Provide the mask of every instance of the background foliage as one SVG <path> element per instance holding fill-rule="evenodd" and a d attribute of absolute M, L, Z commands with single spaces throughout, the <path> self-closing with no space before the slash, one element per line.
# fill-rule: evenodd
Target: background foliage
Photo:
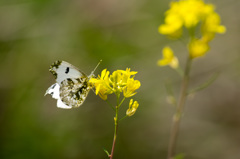
<path fill-rule="evenodd" d="M 55 101 L 50 96 L 44 97 L 45 91 L 55 80 L 48 70 L 50 64 L 56 60 L 65 60 L 80 68 L 84 73 L 89 74 L 101 58 L 103 61 L 96 73 L 100 73 L 102 69 L 107 68 L 111 71 L 128 67 L 139 72 L 135 78 L 141 81 L 142 85 L 135 98 L 141 104 L 134 116 L 125 120 L 120 123 L 118 139 L 115 154 L 116 158 L 166 158 L 171 119 L 175 109 L 166 102 L 166 91 L 164 85 L 167 81 L 171 81 L 176 95 L 178 95 L 180 79 L 176 73 L 169 68 L 161 68 L 156 65 L 157 61 L 161 56 L 161 50 L 166 45 L 171 45 L 183 65 L 186 53 L 182 41 L 171 41 L 157 32 L 158 26 L 163 23 L 164 13 L 168 8 L 169 1 L 143 0 L 90 0 L 86 1 L 70 0 L 0 0 L 0 88 L 0 158 L 6 159 L 27 158 L 57 158 L 61 159 L 90 158 L 107 158 L 103 148 L 110 150 L 113 136 L 113 118 L 114 114 L 105 102 L 91 92 L 83 105 L 77 109 L 67 110 L 57 109 Z M 203 82 L 215 72 L 220 72 L 218 79 L 208 88 L 194 95 L 188 102 L 182 124 L 178 147 L 178 152 L 185 152 L 187 158 L 202 159 L 210 159 L 214 158 L 223 159 L 238 158 L 240 154 L 240 117 L 240 59 L 239 55 L 240 27 L 239 11 L 240 1 L 234 0 L 225 1 L 209 0 L 207 2 L 214 3 L 222 19 L 222 24 L 228 28 L 226 34 L 217 36 L 211 44 L 211 51 L 203 58 L 198 59 L 194 62 L 191 74 L 192 79 L 190 85 L 193 87 Z"/>

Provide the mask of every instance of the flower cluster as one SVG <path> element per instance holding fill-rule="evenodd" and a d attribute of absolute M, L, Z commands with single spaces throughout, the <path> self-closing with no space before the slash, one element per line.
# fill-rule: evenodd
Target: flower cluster
<path fill-rule="evenodd" d="M 92 78 L 90 79 L 90 83 L 91 83 L 95 86 L 96 90 L 96 95 L 99 95 L 103 100 L 107 100 L 107 96 L 110 94 L 114 93 L 118 96 L 121 94 L 119 93 L 123 93 L 124 97 L 127 98 L 131 97 L 136 94 L 135 90 L 136 90 L 141 86 L 140 81 L 136 80 L 134 80 L 134 75 L 138 73 L 137 72 L 131 71 L 127 68 L 126 70 L 118 70 L 113 72 L 111 76 L 110 73 L 110 72 L 105 69 L 101 72 L 101 76 L 98 76 L 98 78 Z"/>
<path fill-rule="evenodd" d="M 104 100 L 107 100 L 108 95 L 115 93 L 118 98 L 119 98 L 121 93 L 123 93 L 124 98 L 128 98 L 134 96 L 137 92 L 135 91 L 139 88 L 141 84 L 139 80 L 134 80 L 134 75 L 138 73 L 134 71 L 130 71 L 128 68 L 125 70 L 120 70 L 114 71 L 110 76 L 110 72 L 105 69 L 101 72 L 101 76 L 99 76 L 96 78 L 92 78 L 90 79 L 90 83 L 95 87 L 96 91 L 95 93 Z M 129 104 L 129 108 L 127 111 L 127 116 L 130 116 L 134 114 L 137 109 L 138 105 L 139 105 L 137 101 L 133 101 L 133 99 L 131 99 Z"/>
<path fill-rule="evenodd" d="M 191 34 L 191 40 L 188 47 L 191 59 L 202 56 L 209 50 L 209 43 L 214 37 L 216 33 L 224 33 L 226 29 L 223 25 L 220 25 L 221 22 L 220 17 L 214 10 L 214 6 L 211 4 L 206 4 L 201 0 L 180 0 L 172 3 L 171 2 L 170 9 L 166 11 L 165 23 L 159 26 L 159 32 L 162 34 L 167 35 L 174 38 L 179 38 L 182 34 L 183 27 L 187 28 Z M 201 37 L 196 37 L 193 31 L 196 27 L 196 26 L 201 24 Z"/>

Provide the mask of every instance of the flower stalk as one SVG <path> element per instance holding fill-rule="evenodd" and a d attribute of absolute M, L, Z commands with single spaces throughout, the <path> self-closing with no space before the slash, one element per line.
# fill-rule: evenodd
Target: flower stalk
<path fill-rule="evenodd" d="M 108 95 L 113 94 L 113 92 L 116 96 L 116 106 L 114 107 L 109 103 L 108 103 L 115 112 L 114 123 L 114 134 L 112 147 L 110 155 L 106 149 L 105 151 L 110 159 L 113 159 L 115 148 L 117 137 L 118 128 L 119 122 L 119 109 L 125 99 L 133 96 L 137 93 L 136 90 L 139 89 L 140 85 L 141 85 L 140 81 L 134 79 L 136 73 L 138 72 L 132 71 L 128 68 L 125 70 L 120 70 L 114 71 L 110 76 L 110 72 L 105 69 L 101 72 L 101 76 L 99 76 L 96 78 L 92 78 L 91 77 L 90 82 L 94 88 L 95 87 L 96 91 L 96 95 L 100 95 L 98 96 L 107 102 Z M 139 105 L 137 101 L 133 101 L 133 99 L 131 99 L 129 105 L 129 109 L 127 109 L 125 117 L 121 118 L 121 120 L 128 116 L 129 117 L 133 115 L 136 111 Z M 121 101 L 120 102 L 120 97 L 122 93 L 123 97 Z"/>
<path fill-rule="evenodd" d="M 110 159 L 114 158 L 113 157 L 114 152 L 115 148 L 116 141 L 117 137 L 118 125 L 118 113 L 119 107 L 117 104 L 116 109 L 116 114 L 114 118 L 115 127 L 114 132 L 113 144 L 112 145 L 111 154 L 109 156 Z"/>
<path fill-rule="evenodd" d="M 168 151 L 168 159 L 173 159 L 173 158 L 175 155 L 176 145 L 179 132 L 179 128 L 181 120 L 182 115 L 184 111 L 184 108 L 186 101 L 188 93 L 187 91 L 188 89 L 189 80 L 189 76 L 192 60 L 189 56 L 188 58 L 184 72 L 183 80 L 182 81 L 180 95 L 176 110 L 175 115 L 174 113 L 172 124 L 172 128 L 170 133 L 170 137 Z"/>
<path fill-rule="evenodd" d="M 117 137 L 118 125 L 119 119 L 118 114 L 119 108 L 124 100 L 126 99 L 124 97 L 123 99 L 120 103 L 119 105 L 119 96 L 121 96 L 116 94 L 117 98 L 117 104 L 115 108 L 115 112 L 116 112 L 114 119 L 114 127 L 115 125 L 114 132 L 113 142 L 112 146 L 111 153 L 109 156 L 110 159 L 114 158 L 113 157 L 114 152 L 115 148 L 116 141 Z"/>
<path fill-rule="evenodd" d="M 168 150 L 168 159 L 177 158 L 175 154 L 178 135 L 179 133 L 179 128 L 187 97 L 189 93 L 188 89 L 189 81 L 189 75 L 191 67 L 192 60 L 204 56 L 210 49 L 209 43 L 213 40 L 216 34 L 222 34 L 226 32 L 226 29 L 224 25 L 221 25 L 221 19 L 219 15 L 215 12 L 215 6 L 212 4 L 208 4 L 201 0 L 181 0 L 177 1 L 171 2 L 170 7 L 165 13 L 164 24 L 159 25 L 159 33 L 167 36 L 173 39 L 181 39 L 183 32 L 184 28 L 188 30 L 189 35 L 189 41 L 187 45 L 188 53 L 187 61 L 185 67 L 184 71 L 182 71 L 178 64 L 178 58 L 174 54 L 170 47 L 163 48 L 163 58 L 158 61 L 158 66 L 165 66 L 167 65 L 174 69 L 181 75 L 182 79 L 181 88 L 179 97 L 178 101 L 176 105 L 176 109 L 175 113 L 173 117 Z M 215 78 L 213 78 L 208 81 L 194 90 L 195 91 L 199 90 L 207 86 L 214 81 Z"/>

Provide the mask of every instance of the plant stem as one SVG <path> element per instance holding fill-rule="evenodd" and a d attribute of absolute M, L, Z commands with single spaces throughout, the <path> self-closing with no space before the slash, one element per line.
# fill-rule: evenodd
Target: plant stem
<path fill-rule="evenodd" d="M 113 159 L 113 156 L 116 142 L 117 135 L 118 125 L 118 106 L 116 106 L 116 115 L 114 119 L 115 119 L 115 128 L 113 142 L 112 146 L 111 155 L 108 157 L 111 159 Z"/>
<path fill-rule="evenodd" d="M 187 95 L 187 91 L 189 82 L 189 74 L 191 66 L 191 63 L 192 61 L 190 57 L 189 56 L 185 67 L 183 79 L 182 81 L 180 95 L 177 106 L 176 111 L 173 117 L 172 126 L 170 136 L 168 151 L 168 159 L 173 159 L 173 158 L 175 155 L 176 146 L 178 134 L 179 132 L 179 127 L 181 119 L 182 114 L 183 114 L 185 102 L 186 102 Z"/>
<path fill-rule="evenodd" d="M 118 128 L 118 115 L 119 105 L 120 107 L 119 102 L 119 96 L 117 96 L 117 101 L 116 112 L 116 116 L 114 118 L 115 127 L 114 131 L 114 135 L 112 147 L 111 154 L 109 156 L 110 159 L 113 159 L 113 156 L 115 148 L 116 141 Z"/>

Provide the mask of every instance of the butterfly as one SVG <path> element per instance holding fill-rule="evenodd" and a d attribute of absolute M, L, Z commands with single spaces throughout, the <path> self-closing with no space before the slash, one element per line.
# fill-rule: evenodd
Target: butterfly
<path fill-rule="evenodd" d="M 53 63 L 50 67 L 49 71 L 52 73 L 56 80 L 56 83 L 50 86 L 47 90 L 45 94 L 45 95 L 49 94 L 52 95 L 52 98 L 57 99 L 57 107 L 65 109 L 69 109 L 81 106 L 85 100 L 89 92 L 92 87 L 89 81 L 93 76 L 94 78 L 94 72 L 100 63 L 101 61 L 98 64 L 89 76 L 88 76 L 81 71 L 76 67 L 67 62 L 58 60 Z"/>

